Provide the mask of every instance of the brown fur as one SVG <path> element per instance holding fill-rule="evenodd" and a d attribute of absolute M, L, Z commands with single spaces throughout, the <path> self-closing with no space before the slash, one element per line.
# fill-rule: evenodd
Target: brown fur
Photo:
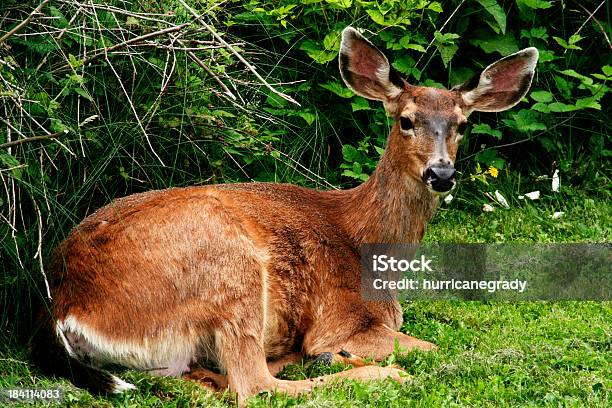
<path fill-rule="evenodd" d="M 237 393 L 239 400 L 269 388 L 296 394 L 337 378 L 380 379 L 388 376 L 403 382 L 401 371 L 395 368 L 360 367 L 332 376 L 307 381 L 283 381 L 273 377 L 286 363 L 296 361 L 300 356 L 317 356 L 326 351 L 336 355 L 335 360 L 363 366 L 361 356 L 381 360 L 393 351 L 396 340 L 405 349 L 429 350 L 435 346 L 397 331 L 403 322 L 399 303 L 364 301 L 360 295 L 360 245 L 368 243 L 419 243 L 439 198 L 420 179 L 436 148 L 431 135 L 442 128 L 448 156 L 454 162 L 458 138 L 455 130 L 468 114 L 460 92 L 405 85 L 397 94 L 395 84 L 385 81 L 376 85 L 376 67 L 387 59 L 375 55 L 375 68 L 367 60 L 349 66 L 363 67 L 367 74 L 368 93 L 394 91 L 380 97 L 395 119 L 408 116 L 415 124 L 414 135 L 399 130 L 398 120 L 389 135 L 388 146 L 375 172 L 367 182 L 349 191 L 320 191 L 285 184 L 258 183 L 179 188 L 138 194 L 122 198 L 88 216 L 58 248 L 53 266 L 53 316 L 59 323 L 71 317 L 105 340 L 97 345 L 105 359 L 146 370 L 146 359 L 114 350 L 109 344 L 119 344 L 132 350 L 142 349 L 154 355 L 156 346 L 172 339 L 188 349 L 193 346 L 193 358 L 211 362 L 227 371 L 227 380 L 207 371 L 194 371 L 188 377 L 205 383 L 222 383 Z M 349 84 L 359 92 L 361 77 L 348 71 L 342 74 Z M 359 43 L 359 36 L 353 39 L 360 55 L 371 55 L 370 43 Z M 351 63 L 350 47 L 343 45 L 341 58 Z M 349 352 L 351 357 L 337 358 L 342 349 Z"/>

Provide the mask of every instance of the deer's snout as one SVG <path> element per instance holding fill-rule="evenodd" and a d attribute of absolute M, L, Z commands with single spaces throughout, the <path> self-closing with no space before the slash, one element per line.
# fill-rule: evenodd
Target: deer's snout
<path fill-rule="evenodd" d="M 455 186 L 455 176 L 456 172 L 454 167 L 451 165 L 436 165 L 427 168 L 423 175 L 423 182 L 437 192 L 442 193 L 450 191 Z"/>

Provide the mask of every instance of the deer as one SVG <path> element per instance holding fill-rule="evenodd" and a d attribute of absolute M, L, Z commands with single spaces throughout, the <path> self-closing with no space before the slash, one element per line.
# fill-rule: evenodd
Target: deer
<path fill-rule="evenodd" d="M 32 356 L 43 371 L 69 379 L 74 385 L 99 393 L 119 393 L 136 388 L 103 367 L 110 363 L 163 376 L 183 377 L 217 389 L 230 389 L 241 406 L 252 396 L 267 390 L 297 395 L 339 379 L 410 381 L 401 367 L 376 365 L 399 347 L 404 350 L 435 351 L 434 343 L 399 332 L 403 318 L 400 303 L 395 300 L 373 301 L 361 297 L 359 246 L 371 243 L 419 243 L 440 199 L 456 186 L 455 158 L 468 116 L 474 111 L 497 112 L 516 106 L 530 88 L 538 58 L 537 48 L 526 48 L 489 65 L 473 79 L 449 90 L 410 84 L 393 69 L 386 56 L 356 29 L 349 26 L 342 31 L 338 65 L 343 82 L 357 95 L 382 102 L 388 115 L 394 119 L 383 155 L 369 179 L 353 189 L 324 191 L 287 184 L 255 182 L 196 186 L 144 192 L 120 198 L 87 216 L 55 250 L 50 270 L 52 302 L 41 312 L 39 328 L 32 341 Z M 304 358 L 349 364 L 353 367 L 340 373 L 302 380 L 277 379 L 280 369 Z"/>

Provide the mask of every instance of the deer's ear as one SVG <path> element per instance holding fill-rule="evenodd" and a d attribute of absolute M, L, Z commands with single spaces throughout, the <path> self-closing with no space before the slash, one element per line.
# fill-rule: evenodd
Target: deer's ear
<path fill-rule="evenodd" d="M 455 88 L 461 95 L 469 111 L 497 112 L 511 108 L 522 99 L 530 88 L 538 58 L 538 49 L 531 47 L 505 57 L 490 65 L 477 77 Z"/>
<path fill-rule="evenodd" d="M 356 93 L 367 98 L 389 102 L 400 94 L 403 88 L 403 81 L 397 73 L 390 65 L 385 55 L 353 28 L 349 26 L 343 30 L 339 56 L 340 73 L 347 86 Z"/>

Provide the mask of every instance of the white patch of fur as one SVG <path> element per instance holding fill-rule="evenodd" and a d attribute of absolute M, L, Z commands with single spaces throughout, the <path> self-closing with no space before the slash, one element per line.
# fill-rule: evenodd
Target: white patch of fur
<path fill-rule="evenodd" d="M 88 357 L 98 363 L 114 363 L 140 370 L 150 371 L 154 374 L 166 376 L 179 376 L 184 372 L 188 371 L 190 363 L 195 359 L 199 344 L 199 338 L 193 333 L 176 333 L 169 329 L 161 336 L 153 338 L 143 338 L 141 342 L 112 339 L 93 329 L 72 315 L 68 315 L 63 321 L 58 321 L 56 330 L 66 349 L 74 357 Z"/>
<path fill-rule="evenodd" d="M 376 71 L 376 76 L 380 84 L 384 86 L 385 90 L 385 95 L 387 99 L 394 99 L 398 97 L 402 93 L 402 89 L 398 87 L 389 80 L 390 70 L 390 66 L 388 61 L 385 56 L 381 54 L 385 61 L 385 65 L 380 66 Z"/>
<path fill-rule="evenodd" d="M 56 330 L 56 334 L 60 340 L 61 340 L 64 347 L 68 353 L 70 357 L 76 358 L 77 357 L 74 351 L 64 333 L 63 327 L 63 323 L 59 322 L 61 321 L 56 321 L 55 330 Z"/>
<path fill-rule="evenodd" d="M 119 394 L 129 390 L 133 390 L 137 389 L 133 384 L 126 382 L 115 376 L 112 376 L 113 384 L 111 391 L 111 392 L 115 394 Z"/>

